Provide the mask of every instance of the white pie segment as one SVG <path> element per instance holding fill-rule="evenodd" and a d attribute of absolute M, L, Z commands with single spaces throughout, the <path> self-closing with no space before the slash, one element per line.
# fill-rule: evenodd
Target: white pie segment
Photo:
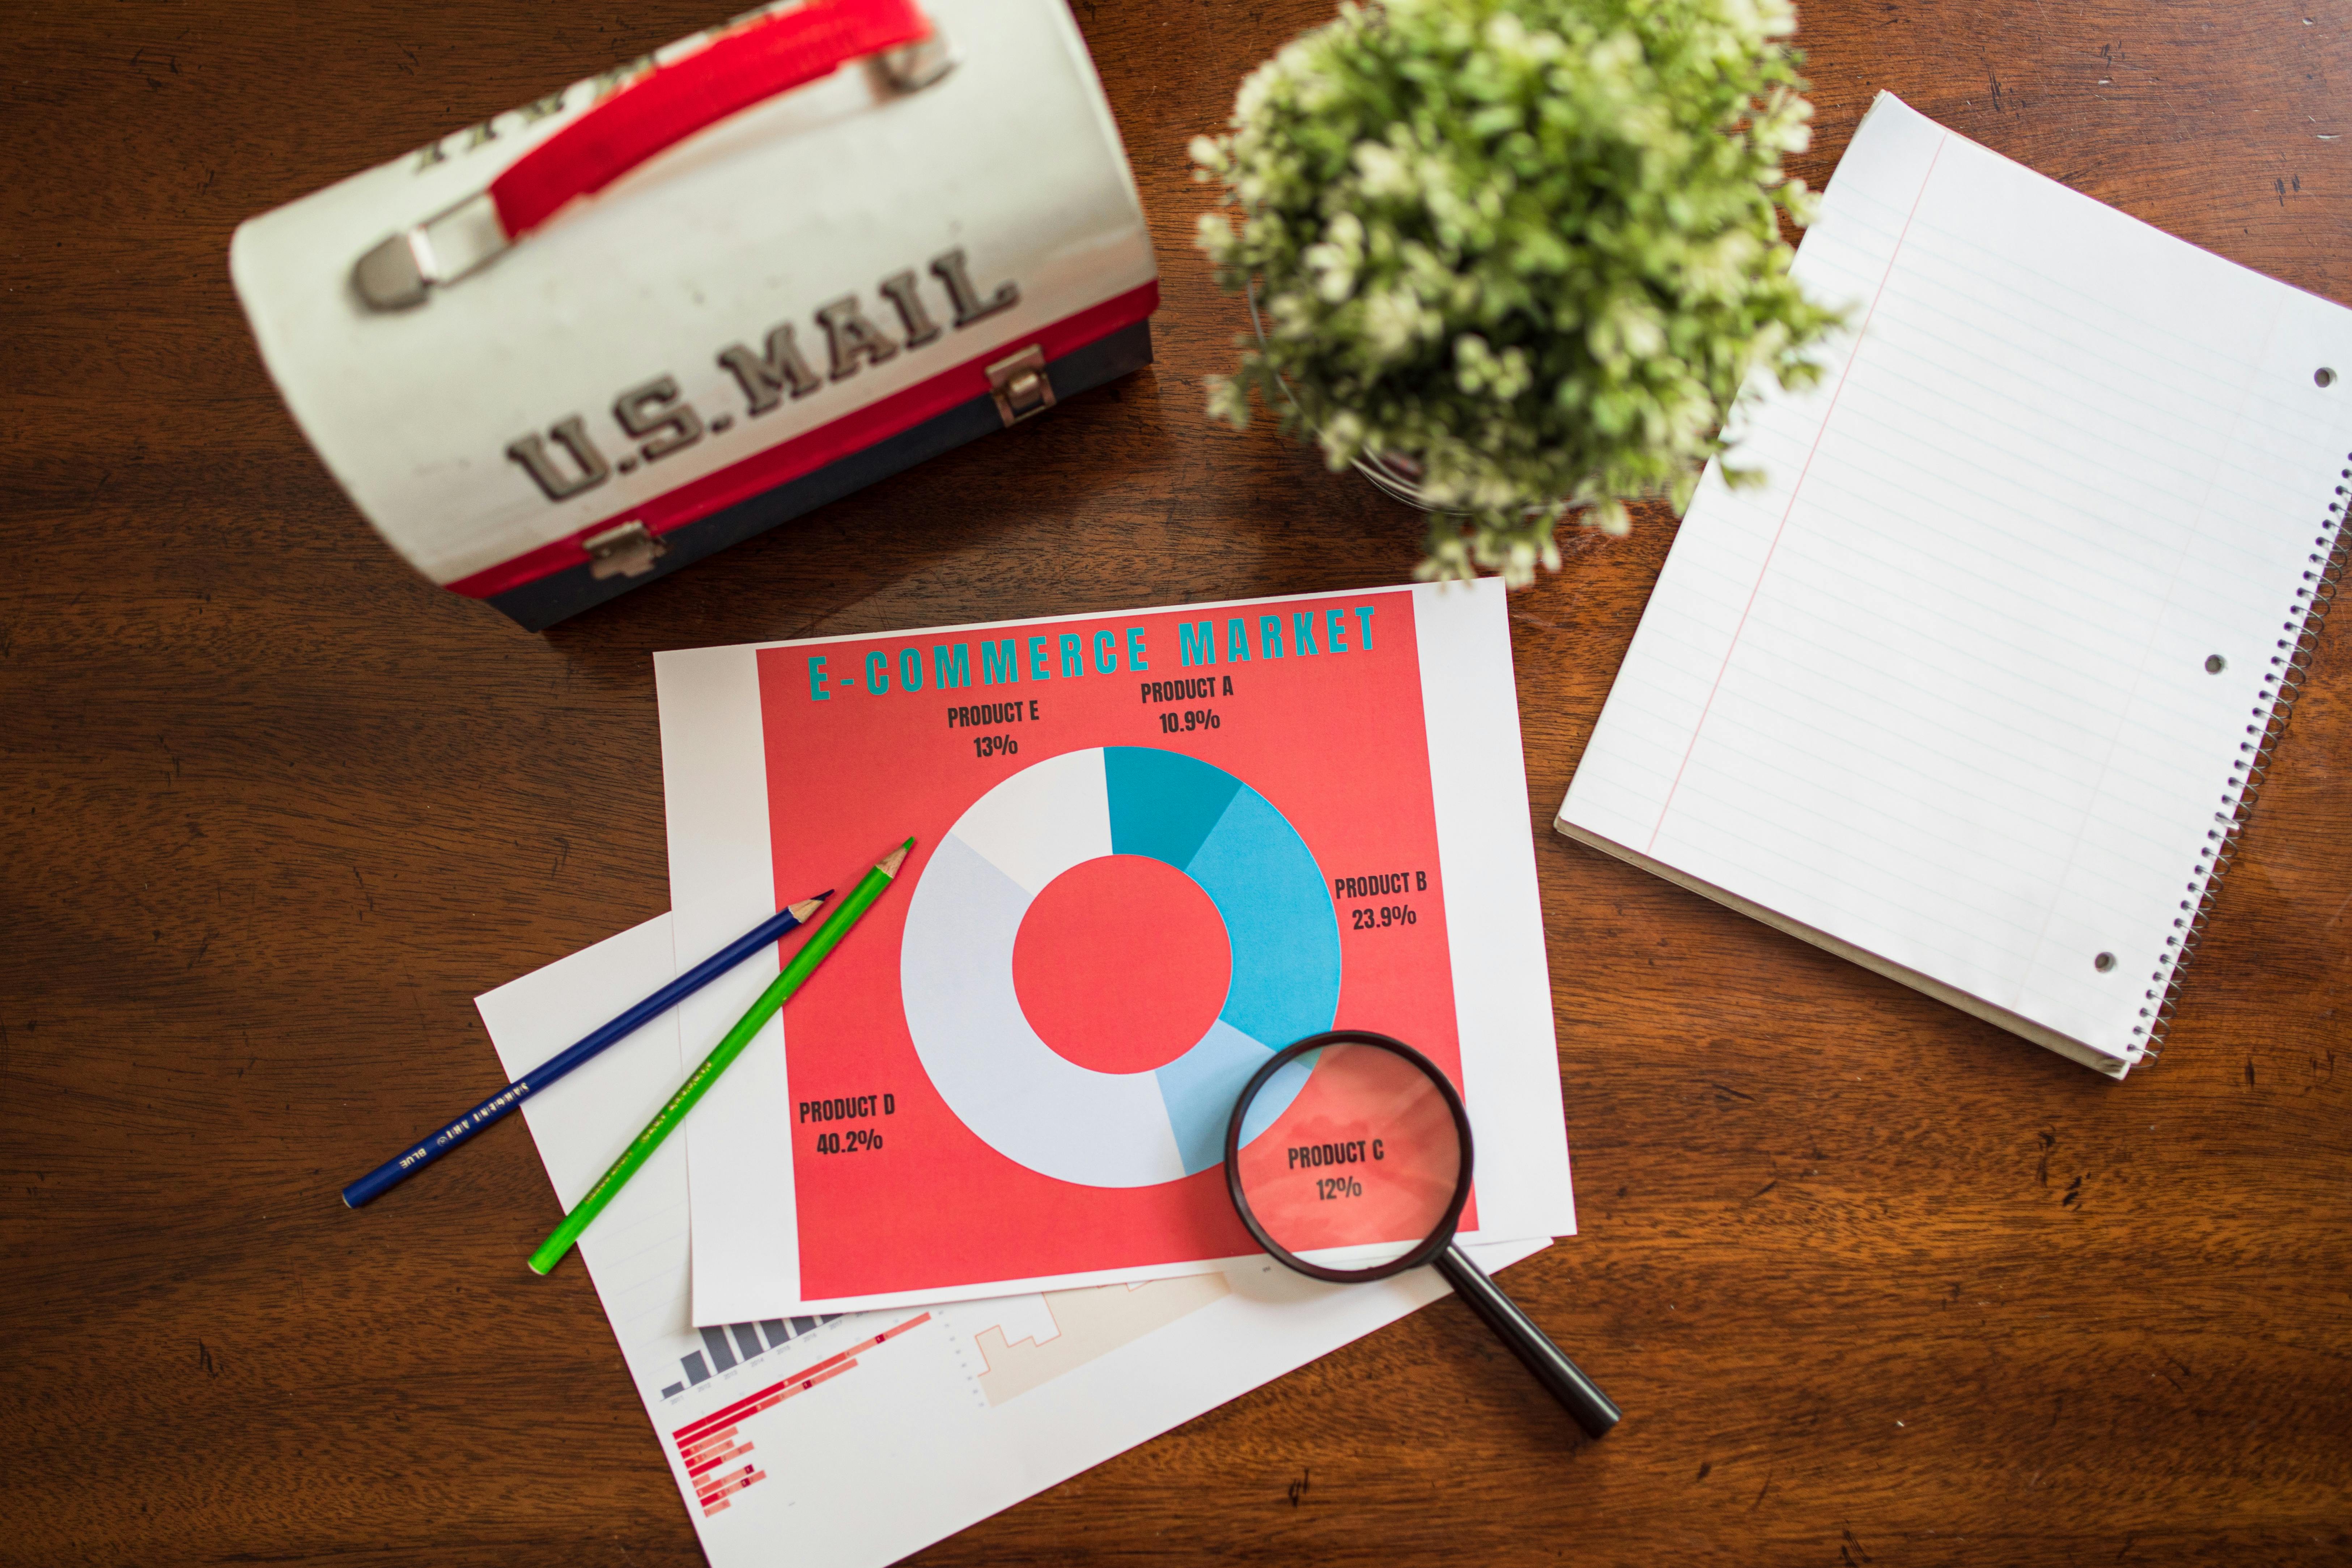
<path fill-rule="evenodd" d="M 1045 1044 L 1024 1015 L 1013 982 L 1013 947 L 1033 893 L 963 839 L 970 816 L 933 853 L 910 901 L 901 952 L 901 990 L 909 1032 L 927 1074 L 955 1115 L 997 1152 L 1042 1174 L 1100 1188 L 1143 1186 L 1181 1179 L 1187 1173 L 1155 1073 L 1106 1074 L 1073 1063 Z M 994 842 L 1027 848 L 1030 868 L 1048 863 L 1047 845 L 1026 847 L 1002 832 Z M 1097 794 L 1102 846 L 1066 863 L 1108 853 L 1108 813 Z M 1041 824 L 1067 822 L 1024 797 L 1019 804 Z M 1103 790 L 1100 752 L 1077 754 L 1091 759 L 1095 790 Z"/>
<path fill-rule="evenodd" d="M 952 829 L 957 837 L 1033 898 L 1062 873 L 1081 863 L 1113 853 L 1104 751 L 1093 748 L 1036 763 L 1006 778 L 967 809 Z"/>

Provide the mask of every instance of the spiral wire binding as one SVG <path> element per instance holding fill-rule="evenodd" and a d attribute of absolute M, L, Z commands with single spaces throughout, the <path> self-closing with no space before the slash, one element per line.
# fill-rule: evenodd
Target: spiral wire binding
<path fill-rule="evenodd" d="M 2202 939 L 2222 879 L 2233 860 L 2278 744 L 2284 733 L 2336 589 L 2346 573 L 2352 531 L 2347 530 L 2347 480 L 2352 480 L 2352 453 L 2347 453 L 2337 486 L 2289 610 L 2247 731 L 2223 795 L 2179 909 L 2183 911 L 2150 979 L 2135 1036 L 2143 1038 L 2142 1060 L 2158 1060 L 2175 1014 L 2185 969 Z"/>

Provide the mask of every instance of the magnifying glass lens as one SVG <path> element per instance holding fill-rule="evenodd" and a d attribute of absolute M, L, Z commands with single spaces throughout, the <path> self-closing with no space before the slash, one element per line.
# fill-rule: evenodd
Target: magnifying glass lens
<path fill-rule="evenodd" d="M 1418 1062 L 1380 1047 L 1339 1042 L 1287 1063 L 1261 1083 L 1242 1119 L 1235 1185 L 1247 1211 L 1274 1247 L 1333 1269 L 1379 1271 L 1442 1231 L 1450 1233 L 1466 1172 L 1462 1137 L 1444 1090 Z"/>

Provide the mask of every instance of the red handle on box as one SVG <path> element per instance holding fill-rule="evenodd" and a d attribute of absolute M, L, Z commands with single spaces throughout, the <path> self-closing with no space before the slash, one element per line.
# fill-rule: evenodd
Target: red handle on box
<path fill-rule="evenodd" d="M 519 238 L 577 198 L 593 194 L 660 152 L 696 132 L 764 100 L 828 76 L 848 61 L 920 41 L 933 27 L 914 0 L 812 0 L 723 37 L 672 66 L 663 67 L 580 116 L 508 168 L 488 187 L 499 223 L 509 239 Z"/>

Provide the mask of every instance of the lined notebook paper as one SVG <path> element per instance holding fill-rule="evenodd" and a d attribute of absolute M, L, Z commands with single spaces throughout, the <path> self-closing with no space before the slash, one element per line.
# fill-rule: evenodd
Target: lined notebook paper
<path fill-rule="evenodd" d="M 2299 649 L 2341 525 L 2352 444 L 2352 312 L 2197 249 L 1995 154 L 1881 94 L 1839 165 L 1795 264 L 1810 294 L 1850 310 L 1818 387 L 1789 395 L 1763 384 L 1735 426 L 1735 462 L 1767 482 L 1733 491 L 1712 465 L 1679 533 L 1557 819 L 1560 829 L 2117 1077 L 2152 1048 Z"/>

